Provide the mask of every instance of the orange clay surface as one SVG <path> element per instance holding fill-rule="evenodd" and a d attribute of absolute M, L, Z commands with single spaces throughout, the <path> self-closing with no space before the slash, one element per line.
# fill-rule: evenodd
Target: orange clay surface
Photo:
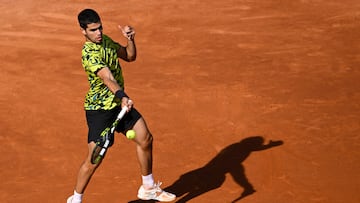
<path fill-rule="evenodd" d="M 87 78 L 81 65 L 81 50 L 84 40 L 77 22 L 77 14 L 84 8 L 94 8 L 101 15 L 105 32 L 121 44 L 127 44 L 116 25 L 129 25 L 135 27 L 138 58 L 134 63 L 122 63 L 127 91 L 145 118 L 154 137 L 154 177 L 163 182 L 162 187 L 179 195 L 177 202 L 206 203 L 360 203 L 360 71 L 360 2 L 356 0 L 267 0 L 139 1 L 104 1 L 4 0 L 0 6 L 1 71 L 0 76 L 0 163 L 0 203 L 65 203 L 67 197 L 72 194 L 79 166 L 87 152 L 87 129 L 83 107 L 84 96 L 88 88 Z M 136 193 L 141 182 L 134 143 L 118 134 L 116 142 L 87 188 L 84 198 L 84 203 L 137 203 Z"/>

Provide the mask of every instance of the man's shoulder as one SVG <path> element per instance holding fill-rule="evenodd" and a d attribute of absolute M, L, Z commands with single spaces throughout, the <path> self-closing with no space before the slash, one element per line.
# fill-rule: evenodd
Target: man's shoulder
<path fill-rule="evenodd" d="M 103 35 L 103 43 L 99 44 L 93 43 L 95 42 L 86 41 L 83 46 L 82 50 L 87 52 L 92 51 L 98 51 L 102 49 L 105 43 L 106 44 L 111 44 L 115 43 L 110 37 L 104 34 Z"/>
<path fill-rule="evenodd" d="M 118 48 L 119 44 L 119 43 L 115 41 L 110 37 L 104 34 L 103 35 L 103 41 L 104 41 L 103 45 L 108 48 L 110 47 L 117 48 Z"/>
<path fill-rule="evenodd" d="M 108 41 L 113 41 L 111 37 L 105 34 L 103 34 L 103 40 Z"/>
<path fill-rule="evenodd" d="M 101 55 L 101 48 L 102 50 L 101 46 L 95 43 L 89 42 L 85 42 L 85 43 L 82 49 L 82 56 L 85 57 L 85 56 L 88 57 Z"/>
<path fill-rule="evenodd" d="M 91 42 L 85 42 L 82 49 L 84 51 L 100 50 L 101 46 L 101 45 Z"/>

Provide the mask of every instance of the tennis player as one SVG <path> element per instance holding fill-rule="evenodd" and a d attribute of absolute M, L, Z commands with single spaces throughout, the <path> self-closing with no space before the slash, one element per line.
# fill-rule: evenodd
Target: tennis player
<path fill-rule="evenodd" d="M 126 105 L 129 109 L 127 113 L 117 126 L 116 131 L 125 134 L 127 130 L 132 129 L 136 131 L 136 137 L 133 139 L 136 144 L 137 156 L 141 170 L 142 184 L 138 191 L 138 198 L 144 200 L 156 200 L 162 202 L 167 202 L 175 200 L 175 195 L 164 191 L 160 188 L 161 182 L 155 183 L 152 172 L 152 148 L 153 138 L 142 116 L 133 106 L 124 90 L 124 81 L 120 64 L 119 59 L 129 62 L 136 60 L 135 32 L 133 28 L 129 26 L 119 27 L 120 30 L 127 39 L 127 44 L 125 47 L 114 41 L 108 36 L 104 34 L 101 20 L 97 12 L 91 9 L 85 9 L 79 13 L 78 18 L 82 34 L 85 36 L 85 43 L 82 50 L 82 64 L 88 77 L 90 88 L 86 96 L 84 104 L 88 128 L 88 155 L 81 165 L 79 170 L 75 187 L 74 194 L 67 199 L 67 203 L 81 203 L 83 198 L 84 191 L 89 183 L 92 176 L 101 163 L 95 164 L 91 164 L 91 156 L 96 142 L 100 137 L 101 132 L 112 124 L 120 110 Z M 113 134 L 111 137 L 111 146 L 114 141 Z"/>

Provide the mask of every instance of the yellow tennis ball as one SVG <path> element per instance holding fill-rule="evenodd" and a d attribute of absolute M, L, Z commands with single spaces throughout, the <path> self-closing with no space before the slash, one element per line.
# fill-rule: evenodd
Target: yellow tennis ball
<path fill-rule="evenodd" d="M 128 130 L 126 133 L 126 137 L 129 139 L 134 139 L 136 135 L 136 132 L 133 130 Z"/>

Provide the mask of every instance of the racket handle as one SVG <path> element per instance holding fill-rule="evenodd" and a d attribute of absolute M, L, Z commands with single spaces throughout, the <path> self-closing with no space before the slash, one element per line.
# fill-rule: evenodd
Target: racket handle
<path fill-rule="evenodd" d="M 121 120 L 126 113 L 128 109 L 128 107 L 126 106 L 124 107 L 123 107 L 117 117 L 117 120 Z"/>
<path fill-rule="evenodd" d="M 128 110 L 128 107 L 126 106 L 124 106 L 121 110 L 117 117 L 117 120 L 121 120 Z M 132 100 L 128 100 L 128 103 L 132 103 Z"/>

